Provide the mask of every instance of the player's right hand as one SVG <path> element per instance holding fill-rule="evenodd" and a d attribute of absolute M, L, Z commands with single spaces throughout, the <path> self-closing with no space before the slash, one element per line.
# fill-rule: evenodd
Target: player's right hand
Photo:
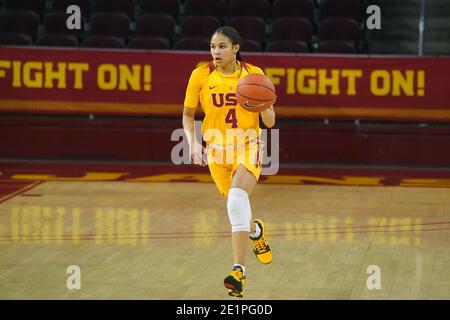
<path fill-rule="evenodd" d="M 207 153 L 205 149 L 201 143 L 195 142 L 193 146 L 190 147 L 190 158 L 192 163 L 198 165 L 202 166 L 206 166 L 207 164 Z"/>

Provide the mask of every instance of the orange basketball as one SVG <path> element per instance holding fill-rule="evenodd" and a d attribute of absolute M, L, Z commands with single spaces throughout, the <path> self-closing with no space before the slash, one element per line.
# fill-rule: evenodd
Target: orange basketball
<path fill-rule="evenodd" d="M 242 78 L 238 83 L 236 91 L 236 96 L 239 104 L 247 110 L 254 112 L 259 112 L 264 110 L 268 108 L 275 103 L 276 97 L 275 88 L 273 84 L 269 78 L 264 75 L 260 74 L 249 74 Z"/>

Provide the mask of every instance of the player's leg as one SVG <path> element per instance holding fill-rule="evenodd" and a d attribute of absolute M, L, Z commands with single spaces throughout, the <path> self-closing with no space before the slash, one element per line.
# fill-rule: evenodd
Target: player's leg
<path fill-rule="evenodd" d="M 245 168 L 244 164 L 240 164 L 235 171 L 230 185 L 227 208 L 232 224 L 232 238 L 234 258 L 234 263 L 245 266 L 246 258 L 248 250 L 248 237 L 251 230 L 251 221 L 252 215 L 249 197 L 257 182 L 255 176 Z"/>
<path fill-rule="evenodd" d="M 248 172 L 244 165 L 240 165 L 235 169 L 228 194 L 227 208 L 230 221 L 232 228 L 232 241 L 234 265 L 230 275 L 224 279 L 224 284 L 226 288 L 230 289 L 229 294 L 236 297 L 242 297 L 242 292 L 246 281 L 245 270 L 245 266 L 248 249 L 248 239 L 250 231 L 251 209 L 248 195 L 250 194 L 257 182 L 256 178 L 252 173 Z"/>
<path fill-rule="evenodd" d="M 220 150 L 210 149 L 208 150 L 207 159 L 208 167 L 212 178 L 218 190 L 222 196 L 227 197 L 229 189 L 231 183 L 232 171 L 232 166 L 224 163 L 223 158 L 224 154 Z"/>
<path fill-rule="evenodd" d="M 224 163 L 219 161 L 225 161 L 227 154 L 219 150 L 212 149 L 208 154 L 208 164 L 210 171 L 212 177 L 221 194 L 227 196 L 227 209 L 232 231 L 232 242 L 234 262 L 235 264 L 244 266 L 248 248 L 238 244 L 242 242 L 248 245 L 248 236 L 250 231 L 251 211 L 248 195 L 253 189 L 257 182 L 257 178 L 242 165 L 238 166 Z"/>
<path fill-rule="evenodd" d="M 252 216 L 250 202 L 248 201 L 248 197 L 253 190 L 261 173 L 262 167 L 262 148 L 260 142 L 258 141 L 255 143 L 250 143 L 239 156 L 239 161 L 244 163 L 237 167 L 231 183 L 230 192 L 235 188 L 240 188 L 247 192 L 247 198 L 249 214 L 249 222 L 252 229 L 250 239 L 252 240 L 253 250 L 260 263 L 267 264 L 272 261 L 272 251 L 265 237 L 264 222 L 260 219 L 254 219 L 254 223 L 250 223 Z M 235 237 L 234 245 L 236 246 L 235 250 L 240 258 L 242 256 L 246 257 L 247 249 L 247 242 L 243 232 Z"/>
<path fill-rule="evenodd" d="M 209 157 L 208 166 L 212 177 L 219 191 L 222 195 L 227 197 L 227 209 L 230 213 L 230 209 L 233 205 L 230 206 L 229 203 L 235 203 L 236 195 L 235 192 L 229 193 L 232 176 L 232 165 L 218 164 L 212 161 L 211 157 Z M 236 232 L 233 232 L 235 228 L 239 229 L 240 227 L 236 221 L 229 214 L 230 222 L 232 226 L 233 252 L 234 260 L 236 264 L 229 276 L 226 277 L 224 281 L 224 286 L 228 289 L 231 296 L 242 297 L 242 291 L 246 281 L 244 273 L 244 263 L 240 266 L 234 243 L 235 243 L 234 236 Z M 245 232 L 245 238 L 247 242 L 248 232 Z"/>

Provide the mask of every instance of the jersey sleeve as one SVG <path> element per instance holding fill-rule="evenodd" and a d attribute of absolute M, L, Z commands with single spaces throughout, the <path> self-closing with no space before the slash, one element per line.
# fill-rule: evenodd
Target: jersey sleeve
<path fill-rule="evenodd" d="M 264 73 L 262 69 L 256 66 L 251 64 L 247 64 L 249 68 L 249 73 L 263 74 L 264 76 Z"/>
<path fill-rule="evenodd" d="M 264 73 L 262 69 L 258 67 L 255 66 L 255 73 L 262 74 L 264 75 Z"/>
<path fill-rule="evenodd" d="M 205 73 L 204 67 L 200 67 L 193 70 L 190 77 L 186 91 L 184 103 L 184 106 L 190 108 L 197 108 L 199 101 L 199 95 L 203 85 L 204 81 L 207 76 Z"/>

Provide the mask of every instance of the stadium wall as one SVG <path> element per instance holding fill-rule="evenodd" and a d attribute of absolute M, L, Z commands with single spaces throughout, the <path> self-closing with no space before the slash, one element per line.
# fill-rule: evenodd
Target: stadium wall
<path fill-rule="evenodd" d="M 0 48 L 0 158 L 27 159 L 137 161 L 170 162 L 170 150 L 177 143 L 170 140 L 171 133 L 181 126 L 182 103 L 187 82 L 192 69 L 208 60 L 208 54 L 201 53 L 81 50 L 63 49 Z M 253 54 L 245 59 L 261 67 L 275 84 L 278 96 L 276 107 L 278 120 L 276 128 L 280 130 L 280 162 L 287 165 L 306 164 L 345 165 L 450 166 L 450 92 L 446 86 L 450 65 L 450 58 L 438 58 L 297 55 Z"/>

